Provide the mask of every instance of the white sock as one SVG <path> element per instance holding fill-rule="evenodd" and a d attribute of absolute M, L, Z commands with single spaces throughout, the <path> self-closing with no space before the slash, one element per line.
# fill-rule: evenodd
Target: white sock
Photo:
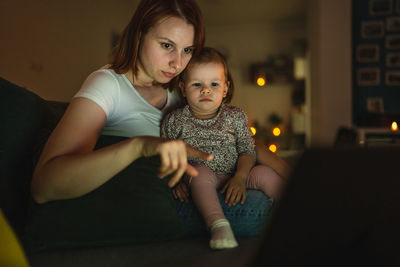
<path fill-rule="evenodd" d="M 233 248 L 238 246 L 238 244 L 232 231 L 231 227 L 229 223 L 226 219 L 220 219 L 212 223 L 210 230 L 211 234 L 210 247 L 213 249 L 224 249 Z"/>

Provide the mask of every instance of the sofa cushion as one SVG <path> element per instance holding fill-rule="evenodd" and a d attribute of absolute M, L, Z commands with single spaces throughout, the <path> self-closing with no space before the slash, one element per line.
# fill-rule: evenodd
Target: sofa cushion
<path fill-rule="evenodd" d="M 6 80 L 0 78 L 0 119 L 1 123 L 0 140 L 0 207 L 12 225 L 17 228 L 22 226 L 22 224 L 25 220 L 26 208 L 28 202 L 29 188 L 33 166 L 32 157 L 36 148 L 34 141 L 45 117 L 45 101 L 35 94 Z"/>
<path fill-rule="evenodd" d="M 0 77 L 0 120 L 1 124 L 0 139 L 0 206 L 10 223 L 17 232 L 22 229 L 26 220 L 26 215 L 30 192 L 30 184 L 33 170 L 39 157 L 41 151 L 48 137 L 58 122 L 69 103 L 53 101 L 46 101 L 34 93 L 22 87 L 16 85 Z"/>
<path fill-rule="evenodd" d="M 29 219 L 26 231 L 22 236 L 23 244 L 28 252 L 61 248 L 102 246 L 107 245 L 136 244 L 180 238 L 185 235 L 185 228 L 179 218 L 171 192 L 167 184 L 168 179 L 158 179 L 157 174 L 160 163 L 159 156 L 147 158 L 140 158 L 103 185 L 95 190 L 81 197 L 67 200 L 61 200 L 40 204 L 32 203 L 32 213 Z M 98 143 L 97 148 L 125 139 L 121 137 L 102 136 Z"/>

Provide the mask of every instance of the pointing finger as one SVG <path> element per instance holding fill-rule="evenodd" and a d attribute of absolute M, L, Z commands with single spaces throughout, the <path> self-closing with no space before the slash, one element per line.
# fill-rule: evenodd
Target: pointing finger
<path fill-rule="evenodd" d="M 199 150 L 189 145 L 186 145 L 188 155 L 193 157 L 198 158 L 205 159 L 203 160 L 209 161 L 213 159 L 213 155 L 210 154 Z"/>

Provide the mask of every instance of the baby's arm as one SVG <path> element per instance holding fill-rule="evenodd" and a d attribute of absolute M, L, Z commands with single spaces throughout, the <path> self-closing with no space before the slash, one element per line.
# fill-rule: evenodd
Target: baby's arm
<path fill-rule="evenodd" d="M 239 201 L 244 204 L 246 197 L 246 181 L 250 172 L 256 161 L 255 157 L 256 155 L 254 149 L 254 141 L 251 135 L 251 132 L 248 126 L 248 122 L 246 114 L 242 110 L 238 108 L 234 108 L 234 112 L 230 112 L 233 117 L 236 138 L 236 148 L 239 155 L 234 176 L 226 183 L 222 189 L 222 193 L 226 192 L 225 202 L 229 205 L 236 205 Z"/>
<path fill-rule="evenodd" d="M 250 172 L 256 161 L 253 155 L 247 154 L 241 154 L 238 159 L 236 171 L 233 177 L 229 179 L 222 189 L 220 193 L 226 193 L 225 201 L 229 206 L 236 205 L 239 201 L 243 205 L 246 199 L 246 181 Z"/>
<path fill-rule="evenodd" d="M 165 138 L 172 139 L 176 139 L 176 137 L 173 131 L 171 131 L 175 128 L 171 126 L 174 124 L 174 117 L 172 113 L 169 113 L 162 119 L 160 127 L 160 137 Z"/>

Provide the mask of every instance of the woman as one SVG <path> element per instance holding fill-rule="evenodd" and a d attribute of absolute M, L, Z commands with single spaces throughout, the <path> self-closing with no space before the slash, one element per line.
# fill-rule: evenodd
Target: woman
<path fill-rule="evenodd" d="M 82 89 L 71 102 L 62 119 L 48 140 L 34 173 L 32 184 L 32 195 L 36 202 L 41 203 L 53 200 L 73 198 L 87 194 L 103 184 L 139 157 L 144 156 L 160 155 L 161 161 L 159 176 L 161 178 L 174 173 L 169 186 L 175 185 L 185 171 L 194 176 L 198 173 L 186 161 L 187 154 L 211 160 L 211 156 L 186 146 L 183 142 L 166 140 L 155 137 L 159 135 L 158 123 L 163 112 L 176 102 L 176 97 L 164 88 L 172 88 L 178 75 L 187 65 L 193 52 L 202 48 L 204 41 L 204 30 L 200 10 L 194 1 L 148 0 L 140 3 L 132 19 L 124 31 L 108 69 L 93 73 L 83 85 Z M 136 101 L 146 101 L 155 109 L 149 111 L 149 116 L 156 116 L 156 122 L 145 118 L 132 130 L 129 126 L 136 121 L 127 119 L 116 126 L 109 114 L 135 112 L 135 110 L 121 110 L 120 103 L 116 95 L 121 93 L 119 90 L 130 86 L 130 97 Z M 92 151 L 104 127 L 105 132 L 120 130 L 116 134 L 132 138 L 114 145 Z M 101 104 L 110 100 L 118 102 L 112 107 Z M 143 129 L 143 125 L 149 129 L 138 136 L 137 129 Z M 124 84 L 127 78 L 130 84 Z M 113 128 L 108 127 L 112 122 Z"/>

